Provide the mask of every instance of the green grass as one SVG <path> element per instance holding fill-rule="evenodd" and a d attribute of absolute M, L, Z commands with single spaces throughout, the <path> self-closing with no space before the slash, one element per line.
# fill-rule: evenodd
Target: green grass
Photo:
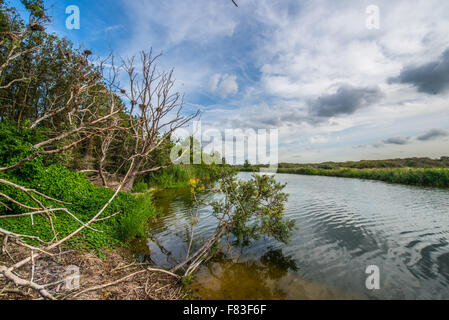
<path fill-rule="evenodd" d="M 133 191 L 136 193 L 143 193 L 147 192 L 149 188 L 147 183 L 143 182 L 145 181 L 141 181 L 137 183 L 133 186 Z"/>
<path fill-rule="evenodd" d="M 152 195 L 148 193 L 136 195 L 136 201 L 133 210 L 128 212 L 120 217 L 120 223 L 117 225 L 116 230 L 119 239 L 126 240 L 133 239 L 137 237 L 141 238 L 146 236 L 148 231 L 148 224 L 149 220 L 157 217 L 157 213 L 152 201 Z"/>
<path fill-rule="evenodd" d="M 350 178 L 354 178 L 385 181 L 385 182 L 420 186 L 443 187 L 449 187 L 449 169 L 441 168 L 399 168 L 377 169 L 352 169 L 348 168 L 334 169 L 299 168 L 298 168 L 292 168 L 288 169 L 278 169 L 278 173 L 308 175 L 341 177 Z"/>
<path fill-rule="evenodd" d="M 145 178 L 144 183 L 150 188 L 163 188 L 168 189 L 177 188 L 188 187 L 190 179 L 211 180 L 215 178 L 216 174 L 217 167 L 214 165 L 209 166 L 205 165 L 173 165 L 159 172 L 149 175 Z"/>

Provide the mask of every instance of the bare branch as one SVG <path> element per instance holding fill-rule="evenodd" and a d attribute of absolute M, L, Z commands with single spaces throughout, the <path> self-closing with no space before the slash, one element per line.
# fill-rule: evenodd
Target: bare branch
<path fill-rule="evenodd" d="M 45 288 L 44 286 L 36 284 L 36 283 L 29 281 L 23 279 L 17 276 L 11 271 L 6 267 L 0 265 L 0 274 L 2 274 L 8 279 L 14 283 L 17 286 L 27 287 L 32 289 L 36 291 L 43 297 L 50 300 L 56 300 Z"/>

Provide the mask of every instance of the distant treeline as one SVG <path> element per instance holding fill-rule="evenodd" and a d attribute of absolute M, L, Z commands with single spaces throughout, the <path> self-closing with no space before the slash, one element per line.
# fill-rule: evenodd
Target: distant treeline
<path fill-rule="evenodd" d="M 439 187 L 449 187 L 449 169 L 441 168 L 382 168 L 360 169 L 347 168 L 331 169 L 299 168 L 292 169 L 279 169 L 277 173 L 325 176 L 329 176 L 349 178 L 353 178 L 373 180 L 377 180 L 392 183 L 422 186 Z"/>
<path fill-rule="evenodd" d="M 278 167 L 281 169 L 315 168 L 316 169 L 329 169 L 348 168 L 359 169 L 382 168 L 449 168 L 449 156 L 444 156 L 439 159 L 423 158 L 410 158 L 398 159 L 376 160 L 347 161 L 345 162 L 334 162 L 312 163 L 306 164 L 284 163 L 279 163 Z M 268 167 L 268 165 L 252 165 L 247 162 L 241 166 L 235 166 L 242 171 L 254 171 L 255 169 Z"/>
<path fill-rule="evenodd" d="M 279 164 L 279 168 L 287 169 L 294 168 L 307 168 L 326 169 L 349 168 L 358 169 L 381 168 L 449 168 L 449 156 L 446 156 L 439 159 L 423 158 L 388 159 L 386 160 L 366 160 L 358 161 L 336 162 L 326 162 L 315 164 L 304 164 L 282 163 Z"/>
<path fill-rule="evenodd" d="M 327 162 L 316 164 L 303 164 L 281 163 L 279 165 L 278 173 L 307 175 L 328 176 L 374 180 L 378 180 L 386 182 L 412 185 L 438 187 L 449 187 L 449 157 L 441 157 L 440 159 L 420 158 L 393 159 L 385 160 L 369 160 L 341 162 Z M 245 165 L 236 167 L 243 172 L 257 172 L 266 165 L 251 166 L 248 162 Z"/>

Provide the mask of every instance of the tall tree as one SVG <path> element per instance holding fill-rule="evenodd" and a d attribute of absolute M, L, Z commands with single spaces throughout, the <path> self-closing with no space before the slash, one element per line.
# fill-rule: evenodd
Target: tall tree
<path fill-rule="evenodd" d="M 183 114 L 184 101 L 183 96 L 174 90 L 175 81 L 173 77 L 173 70 L 166 72 L 158 72 L 156 61 L 161 55 L 154 56 L 151 50 L 148 52 L 142 51 L 140 55 L 140 71 L 136 70 L 135 57 L 124 60 L 120 70 L 125 70 L 127 77 L 126 89 L 118 88 L 118 93 L 121 94 L 127 106 L 126 117 L 125 121 L 121 121 L 121 130 L 126 131 L 128 143 L 124 146 L 128 149 L 122 150 L 126 155 L 124 161 L 128 167 L 131 163 L 130 173 L 125 184 L 125 190 L 131 190 L 137 178 L 142 175 L 160 170 L 165 167 L 155 164 L 153 153 L 166 143 L 177 129 L 182 127 L 199 115 L 199 111 L 187 115 Z M 119 78 L 116 74 L 113 78 Z"/>

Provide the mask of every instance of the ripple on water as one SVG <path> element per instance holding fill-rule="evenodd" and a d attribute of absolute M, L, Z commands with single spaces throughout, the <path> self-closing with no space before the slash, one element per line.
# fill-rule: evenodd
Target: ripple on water
<path fill-rule="evenodd" d="M 270 240 L 261 240 L 239 252 L 239 259 L 222 259 L 202 268 L 193 287 L 202 298 L 213 299 L 337 299 L 348 298 L 399 299 L 449 299 L 449 190 L 394 185 L 381 182 L 327 177 L 316 177 L 278 174 L 276 179 L 288 184 L 286 190 L 290 195 L 285 214 L 296 222 L 298 228 L 287 246 Z M 189 193 L 172 189 L 169 193 L 161 194 L 158 203 L 166 215 L 158 225 L 153 227 L 153 240 L 149 241 L 152 260 L 164 267 L 185 256 L 185 230 L 189 217 Z M 366 269 L 370 264 L 379 266 L 381 273 L 381 291 L 369 292 L 365 289 Z M 206 237 L 214 232 L 215 222 L 210 216 L 210 208 L 202 208 L 202 218 L 196 232 L 197 237 Z M 170 259 L 164 258 L 164 249 L 172 253 Z M 241 174 L 245 179 L 249 175 Z"/>

